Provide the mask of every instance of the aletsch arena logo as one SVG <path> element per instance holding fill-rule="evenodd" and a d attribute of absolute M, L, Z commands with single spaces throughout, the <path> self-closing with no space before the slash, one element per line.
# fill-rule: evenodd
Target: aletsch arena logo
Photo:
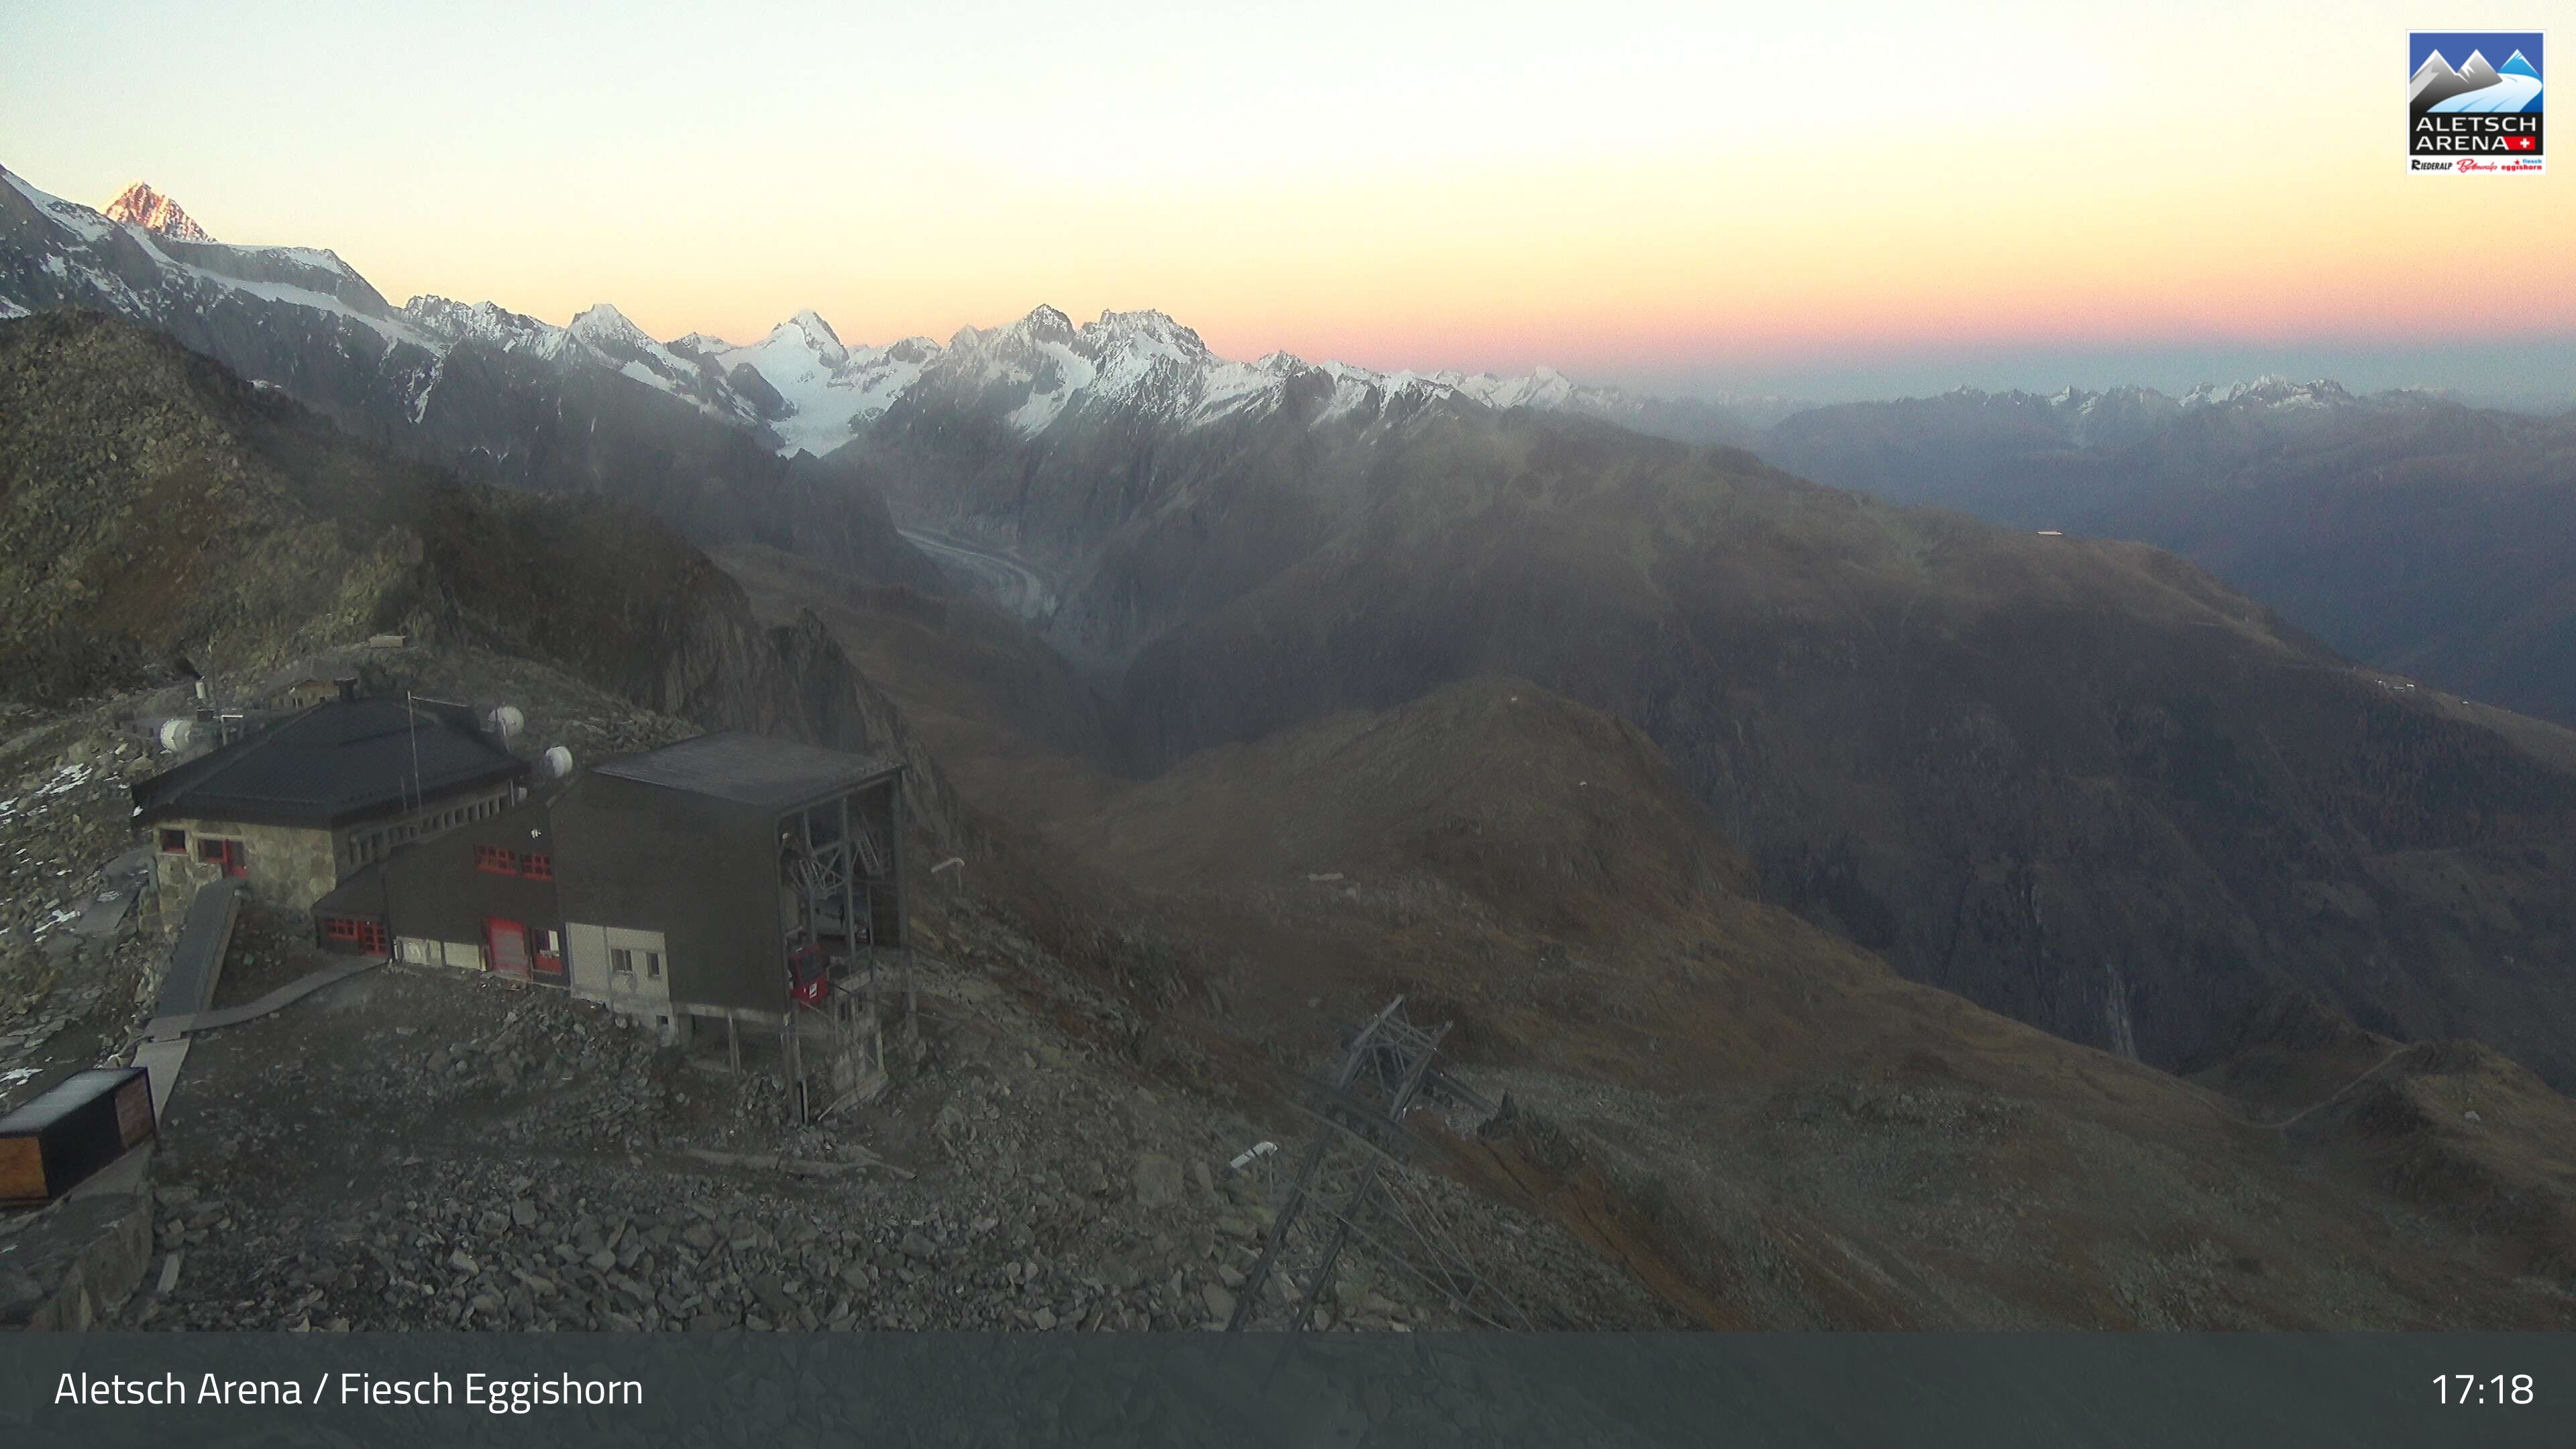
<path fill-rule="evenodd" d="M 2408 168 L 2418 174 L 2539 174 L 2543 172 L 2543 36 L 2541 32 L 2409 32 Z"/>

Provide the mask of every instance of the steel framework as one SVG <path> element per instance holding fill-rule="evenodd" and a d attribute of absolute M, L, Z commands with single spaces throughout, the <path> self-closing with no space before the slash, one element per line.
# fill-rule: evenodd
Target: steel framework
<path fill-rule="evenodd" d="M 1276 1326 L 1299 1332 L 1309 1327 L 1346 1249 L 1355 1242 L 1421 1281 L 1464 1315 L 1491 1328 L 1528 1328 L 1531 1321 L 1477 1272 L 1422 1173 L 1407 1161 L 1414 1143 L 1405 1120 L 1416 1108 L 1437 1103 L 1490 1117 L 1494 1105 L 1439 1070 L 1434 1061 L 1449 1024 L 1425 1031 L 1406 1018 L 1401 995 L 1352 1035 L 1344 1055 L 1329 1077 L 1309 1083 L 1302 1106 L 1316 1119 L 1317 1131 L 1275 1213 L 1262 1254 L 1238 1292 L 1228 1330 Z"/>

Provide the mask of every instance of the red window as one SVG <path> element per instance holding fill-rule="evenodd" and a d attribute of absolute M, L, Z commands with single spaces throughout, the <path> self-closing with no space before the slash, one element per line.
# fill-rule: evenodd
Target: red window
<path fill-rule="evenodd" d="M 552 881 L 551 854 L 530 852 L 523 857 L 523 872 L 526 879 L 541 881 Z"/>
<path fill-rule="evenodd" d="M 331 941 L 356 944 L 372 954 L 384 954 L 386 947 L 386 934 L 382 923 L 370 920 L 334 917 L 325 919 L 324 926 L 326 938 Z"/>
<path fill-rule="evenodd" d="M 482 871 L 514 876 L 521 874 L 518 855 L 507 848 L 484 845 L 474 847 L 476 867 Z"/>
<path fill-rule="evenodd" d="M 185 829 L 170 829 L 166 828 L 159 831 L 159 848 L 164 853 L 185 854 L 187 850 L 187 835 Z"/>
<path fill-rule="evenodd" d="M 199 862 L 218 864 L 224 876 L 239 878 L 247 875 L 247 857 L 243 842 L 236 840 L 201 838 L 197 841 Z"/>

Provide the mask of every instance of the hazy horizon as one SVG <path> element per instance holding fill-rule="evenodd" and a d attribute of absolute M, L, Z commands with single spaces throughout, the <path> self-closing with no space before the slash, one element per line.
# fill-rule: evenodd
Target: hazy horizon
<path fill-rule="evenodd" d="M 1281 350 L 1387 370 L 1523 373 L 1535 365 L 1660 396 L 1771 395 L 1823 402 L 1949 390 L 2217 384 L 2271 372 L 2544 406 L 2576 389 L 2576 266 L 2535 239 L 2576 233 L 2576 194 L 2543 178 L 2413 178 L 2397 161 L 2406 9 L 2374 3 L 2324 24 L 2289 4 L 2190 7 L 2149 30 L 2036 4 L 2008 4 L 1972 23 L 1887 4 L 1733 30 L 1700 7 L 1628 0 L 1568 17 L 1538 4 L 1321 7 L 1292 27 L 1175 5 L 1113 4 L 1077 17 L 991 0 L 932 13 L 782 4 L 560 12 L 466 4 L 442 10 L 106 4 L 0 15 L 0 41 L 33 65 L 0 98 L 1 163 L 44 190 L 94 205 L 145 179 L 226 241 L 332 247 L 395 301 L 425 291 L 562 321 L 605 300 L 663 339 L 699 330 L 742 341 L 809 307 L 855 343 L 997 324 L 1044 300 L 1081 320 L 1108 308 L 1165 310 L 1235 358 Z M 148 78 L 142 101 L 102 105 L 103 82 Z"/>

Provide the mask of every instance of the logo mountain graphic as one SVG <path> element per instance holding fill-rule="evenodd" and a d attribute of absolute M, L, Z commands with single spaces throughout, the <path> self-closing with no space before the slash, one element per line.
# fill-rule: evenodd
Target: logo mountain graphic
<path fill-rule="evenodd" d="M 2471 50 L 2465 63 L 2455 69 L 2439 49 L 2434 49 L 2416 69 L 2409 81 L 2409 113 L 2418 117 L 2430 113 L 2536 113 L 2541 110 L 2542 88 L 2540 71 L 2519 48 L 2499 67 L 2489 63 L 2482 51 Z"/>

